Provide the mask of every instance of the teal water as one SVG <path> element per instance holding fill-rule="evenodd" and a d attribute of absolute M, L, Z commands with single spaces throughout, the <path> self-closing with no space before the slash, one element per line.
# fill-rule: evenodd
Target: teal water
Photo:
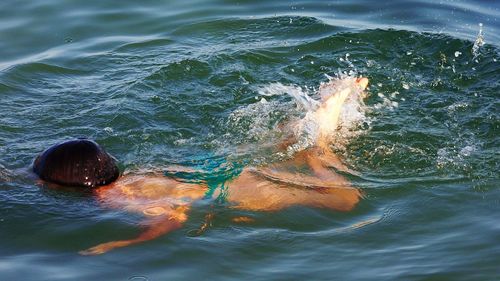
<path fill-rule="evenodd" d="M 0 8 L 0 280 L 449 280 L 500 280 L 500 201 L 499 176 L 500 4 L 494 1 L 391 1 L 383 4 L 368 1 L 123 1 L 2 1 Z M 121 170 L 158 169 L 174 163 L 230 172 L 244 164 L 266 163 L 280 157 L 268 150 L 278 137 L 275 127 L 285 119 L 303 115 L 287 92 L 313 93 L 319 83 L 343 72 L 366 76 L 371 80 L 362 120 L 333 148 L 356 173 L 348 177 L 366 195 L 354 211 L 343 213 L 296 207 L 274 213 L 239 213 L 218 205 L 212 228 L 195 238 L 188 231 L 199 228 L 208 207 L 195 208 L 185 228 L 153 241 L 91 257 L 78 255 L 78 251 L 102 242 L 132 237 L 139 232 L 137 216 L 101 207 L 91 195 L 72 190 L 57 190 L 38 185 L 28 170 L 35 156 L 49 145 L 81 135 L 95 139 L 120 161 Z M 257 219 L 254 224 L 234 224 L 230 220 L 233 215 L 248 215 Z"/>

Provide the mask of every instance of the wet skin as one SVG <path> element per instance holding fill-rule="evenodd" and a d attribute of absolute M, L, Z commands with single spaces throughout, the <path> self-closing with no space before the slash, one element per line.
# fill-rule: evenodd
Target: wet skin
<path fill-rule="evenodd" d="M 347 179 L 332 170 L 349 171 L 329 148 L 331 134 L 336 128 L 342 105 L 353 89 L 348 88 L 329 96 L 314 113 L 319 123 L 320 132 L 315 146 L 297 153 L 290 160 L 261 167 L 250 167 L 243 169 L 240 175 L 224 184 L 227 188 L 225 198 L 231 208 L 252 211 L 277 211 L 295 205 L 329 209 L 337 211 L 351 211 L 360 200 L 361 192 L 352 186 Z M 141 224 L 146 228 L 137 238 L 102 243 L 79 253 L 86 255 L 102 254 L 112 249 L 151 240 L 180 228 L 187 219 L 192 203 L 203 198 L 209 188 L 203 183 L 187 183 L 158 174 L 148 175 L 130 175 L 123 176 L 113 183 L 95 190 L 96 197 L 104 206 L 143 214 L 145 219 Z M 358 91 L 367 88 L 368 78 L 349 78 Z M 307 173 L 291 173 L 290 168 L 302 167 Z M 233 222 L 251 222 L 251 219 L 244 217 L 233 218 Z M 169 170 L 193 172 L 183 167 L 173 167 Z M 209 213 L 206 224 L 213 217 Z M 218 196 L 218 190 L 213 196 Z"/>

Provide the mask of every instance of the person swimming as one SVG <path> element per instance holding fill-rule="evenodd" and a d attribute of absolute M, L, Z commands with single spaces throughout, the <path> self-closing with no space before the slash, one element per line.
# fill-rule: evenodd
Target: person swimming
<path fill-rule="evenodd" d="M 187 221 L 190 208 L 195 201 L 205 198 L 210 193 L 213 199 L 218 197 L 224 192 L 225 200 L 231 208 L 250 211 L 277 211 L 291 206 L 298 205 L 342 211 L 351 211 L 361 199 L 361 192 L 350 184 L 348 180 L 329 167 L 342 171 L 348 170 L 330 149 L 331 136 L 337 127 L 342 104 L 351 95 L 361 93 L 368 85 L 368 78 L 344 78 L 335 92 L 325 96 L 320 106 L 314 113 L 314 119 L 319 129 L 314 146 L 297 153 L 290 160 L 258 167 L 245 167 L 238 175 L 224 183 L 225 191 L 219 189 L 211 194 L 206 182 L 187 182 L 173 176 L 167 177 L 162 173 L 153 173 L 118 176 L 118 170 L 114 158 L 95 142 L 84 139 L 69 141 L 52 146 L 36 158 L 33 167 L 34 172 L 47 182 L 91 188 L 101 204 L 110 208 L 122 209 L 130 212 L 141 213 L 144 217 L 145 230 L 135 238 L 103 243 L 80 252 L 84 255 L 101 254 L 113 249 L 151 240 L 182 227 L 183 223 Z M 170 176 L 177 172 L 188 173 L 200 172 L 179 166 L 168 168 Z M 309 173 L 291 173 L 289 167 L 306 166 Z M 250 221 L 246 218 L 238 218 L 233 221 Z M 340 81 L 330 81 L 331 85 Z"/>

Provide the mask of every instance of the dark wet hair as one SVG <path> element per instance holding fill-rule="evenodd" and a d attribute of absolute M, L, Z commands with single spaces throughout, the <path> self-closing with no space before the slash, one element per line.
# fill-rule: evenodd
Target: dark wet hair
<path fill-rule="evenodd" d="M 119 175 L 119 170 L 113 157 L 106 152 L 103 148 L 93 141 L 84 138 L 68 141 L 57 144 L 50 147 L 39 155 L 35 160 L 33 166 L 33 171 L 43 180 L 50 182 L 68 186 L 95 187 L 108 184 L 116 180 Z"/>

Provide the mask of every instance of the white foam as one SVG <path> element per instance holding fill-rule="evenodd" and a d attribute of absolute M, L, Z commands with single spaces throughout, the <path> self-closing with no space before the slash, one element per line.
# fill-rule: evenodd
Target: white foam
<path fill-rule="evenodd" d="M 263 88 L 258 91 L 259 95 L 270 97 L 273 96 L 289 95 L 294 99 L 298 106 L 301 106 L 304 110 L 309 111 L 316 109 L 319 104 L 319 102 L 315 100 L 311 97 L 312 93 L 311 93 L 306 89 L 304 89 L 298 86 L 290 85 L 284 85 L 278 82 L 279 83 L 273 83 L 263 87 Z"/>

